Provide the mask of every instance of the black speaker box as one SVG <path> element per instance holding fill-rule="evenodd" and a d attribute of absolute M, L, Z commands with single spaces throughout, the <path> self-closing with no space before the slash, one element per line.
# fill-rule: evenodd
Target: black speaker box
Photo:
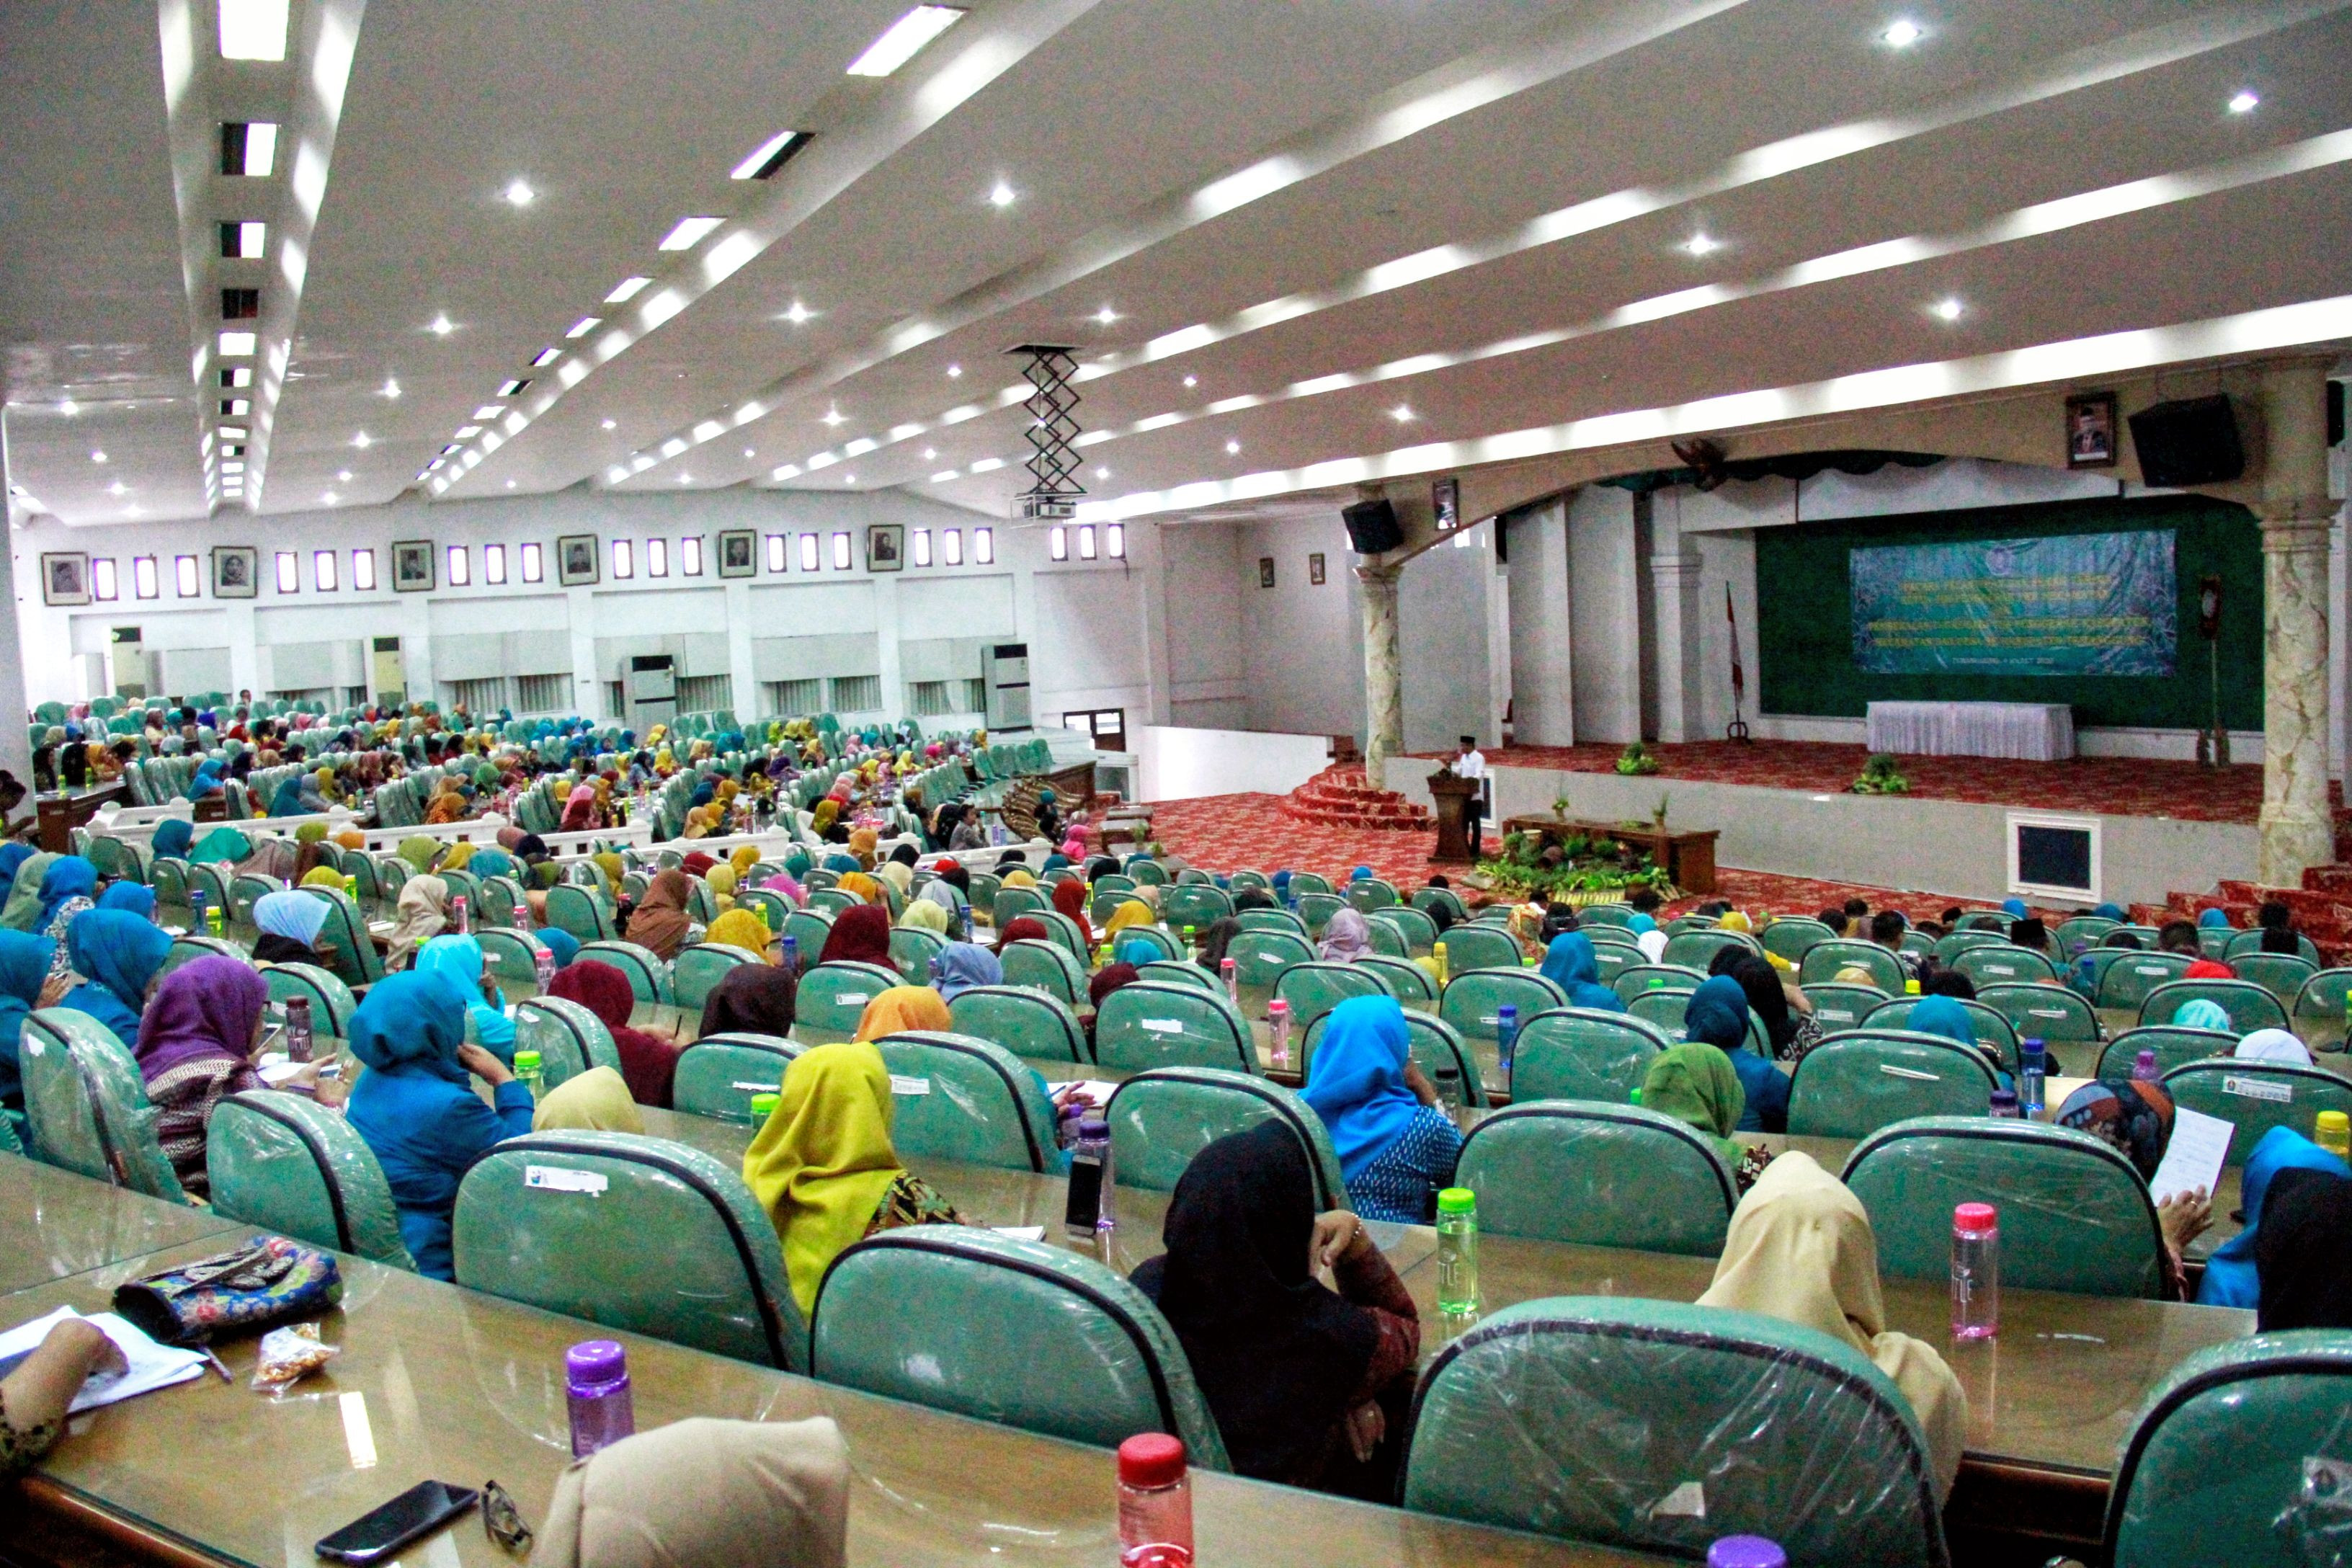
<path fill-rule="evenodd" d="M 2243 476 L 2246 458 L 2229 397 L 2217 395 L 2158 404 L 2129 416 L 2129 423 L 2144 480 L 2153 486 L 2181 488 L 2228 481 Z"/>
<path fill-rule="evenodd" d="M 1342 519 L 1349 537 L 1351 549 L 1359 554 L 1377 554 L 1397 548 L 1403 542 L 1404 535 L 1391 503 L 1385 499 L 1357 503 L 1343 509 Z"/>

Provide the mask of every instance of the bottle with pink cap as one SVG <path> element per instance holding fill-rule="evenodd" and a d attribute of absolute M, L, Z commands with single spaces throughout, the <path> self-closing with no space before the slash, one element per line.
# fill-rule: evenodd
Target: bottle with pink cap
<path fill-rule="evenodd" d="M 1999 1234 L 1997 1211 L 1992 1204 L 1965 1203 L 1956 1206 L 1950 1267 L 1950 1298 L 1952 1335 L 1964 1341 L 1992 1338 L 1997 1334 L 1999 1315 Z"/>

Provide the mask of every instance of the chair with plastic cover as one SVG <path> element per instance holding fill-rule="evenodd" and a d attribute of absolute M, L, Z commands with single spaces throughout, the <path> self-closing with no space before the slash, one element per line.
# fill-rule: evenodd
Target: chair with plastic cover
<path fill-rule="evenodd" d="M 1870 977 L 1872 983 L 1890 994 L 1903 994 L 1908 975 L 1894 952 L 1873 942 L 1837 938 L 1816 943 L 1807 951 L 1800 964 L 1799 979 L 1804 984 L 1834 981 L 1842 970 L 1856 966 Z"/>
<path fill-rule="evenodd" d="M 1973 947 L 1961 952 L 1950 961 L 1949 967 L 1965 975 L 1979 989 L 1998 985 L 2045 983 L 2058 978 L 2058 968 L 2041 952 L 2012 944 Z"/>
<path fill-rule="evenodd" d="M 1955 931 L 1937 940 L 1933 946 L 1933 953 L 1940 962 L 1948 963 L 1961 952 L 1975 947 L 2010 945 L 2006 932 L 1977 929 Z"/>
<path fill-rule="evenodd" d="M 1789 1130 L 1792 1134 L 1859 1138 L 1895 1122 L 1920 1116 L 1990 1116 L 1991 1093 L 1998 1085 L 1990 1060 L 1981 1050 L 1938 1036 L 1907 1031 L 1866 1029 L 1829 1036 L 1799 1061 L 1790 1082 Z"/>
<path fill-rule="evenodd" d="M 2352 1343 L 2340 1330 L 2302 1330 L 2263 1333 L 2200 1350 L 2167 1373 L 2150 1391 L 2121 1450 L 2107 1500 L 2104 1559 L 2117 1568 L 2178 1568 L 2186 1564 L 2228 1564 L 2231 1568 L 2296 1568 L 2340 1561 L 2351 1508 L 2344 1489 L 2344 1417 L 2352 1402 Z"/>
<path fill-rule="evenodd" d="M 1197 963 L 1168 960 L 1154 960 L 1138 967 L 1138 977 L 1142 980 L 1192 986 L 1208 991 L 1223 992 L 1218 978 Z"/>
<path fill-rule="evenodd" d="M 229 1096 L 217 1105 L 206 1128 L 206 1163 L 212 1208 L 225 1219 L 259 1226 L 323 1247 L 413 1271 L 414 1264 L 400 1237 L 398 1211 L 377 1158 L 345 1117 L 304 1096 L 268 1090 L 250 1090 Z"/>
<path fill-rule="evenodd" d="M 898 971 L 905 984 L 917 985 L 929 984 L 930 963 L 944 951 L 948 941 L 938 933 L 922 928 L 901 926 L 892 929 L 889 944 L 892 965 Z"/>
<path fill-rule="evenodd" d="M 1655 988 L 1694 990 L 1709 977 L 1703 971 L 1679 965 L 1635 963 L 1621 967 L 1609 984 L 1621 1001 L 1629 1005 L 1645 992 Z"/>
<path fill-rule="evenodd" d="M 1820 942 L 1834 939 L 1836 934 L 1828 925 L 1817 920 L 1800 917 L 1790 917 L 1772 921 L 1758 934 L 1761 945 L 1766 952 L 1793 963 L 1801 963 L 1805 953 Z"/>
<path fill-rule="evenodd" d="M 593 1012 L 580 1003 L 553 996 L 536 996 L 517 1005 L 515 1047 L 540 1051 L 543 1088 L 551 1089 L 575 1075 L 599 1066 L 620 1070 L 621 1060 L 609 1031 Z"/>
<path fill-rule="evenodd" d="M 329 903 L 330 911 L 320 934 L 332 956 L 332 966 L 339 978 L 356 989 L 383 979 L 386 971 L 358 904 L 340 889 L 313 888 L 300 889 Z"/>
<path fill-rule="evenodd" d="M 2295 954 L 2256 952 L 2242 954 L 2228 961 L 2241 980 L 2259 985 L 2290 1008 L 2309 981 L 2319 972 L 2316 963 Z"/>
<path fill-rule="evenodd" d="M 1129 1071 L 1172 1066 L 1220 1067 L 1255 1075 L 1259 1069 L 1254 1037 L 1248 1022 L 1221 992 L 1204 992 L 1192 987 L 1139 981 L 1112 991 L 1097 1012 L 1095 1029 L 1095 1060 L 1103 1067 Z"/>
<path fill-rule="evenodd" d="M 1005 984 L 1034 989 L 1074 1005 L 1088 995 L 1086 972 L 1060 943 L 1024 938 L 1003 945 L 998 952 Z"/>
<path fill-rule="evenodd" d="M 2236 932 L 2231 936 L 2223 952 L 2222 959 L 2234 966 L 2241 956 L 2260 952 L 2265 932 L 2258 929 Z M 2316 967 L 2324 962 L 2315 943 L 2306 935 L 2297 931 L 2297 954 Z"/>
<path fill-rule="evenodd" d="M 1223 1442 L 1174 1332 L 1142 1291 L 1107 1266 L 1063 1248 L 964 1226 L 921 1226 L 888 1230 L 849 1247 L 829 1268 L 812 1314 L 810 1371 L 818 1380 L 1004 1426 L 1109 1449 L 1139 1432 L 1169 1432 L 1183 1441 L 1190 1464 L 1209 1471 L 1231 1468 Z"/>
<path fill-rule="evenodd" d="M 798 1042 L 770 1036 L 739 1033 L 720 1033 L 700 1037 L 679 1053 L 673 1070 L 672 1107 L 679 1112 L 738 1122 L 755 1121 L 751 1101 L 761 1093 L 781 1093 L 782 1076 L 791 1060 L 807 1047 Z"/>
<path fill-rule="evenodd" d="M 708 997 L 722 984 L 729 974 L 738 968 L 762 965 L 763 958 L 730 944 L 705 942 L 682 948 L 670 967 L 670 982 L 674 1005 L 686 1011 L 698 1014 Z"/>
<path fill-rule="evenodd" d="M 1454 1182 L 1477 1193 L 1480 1230 L 1541 1240 L 1709 1258 L 1720 1254 L 1738 1194 L 1734 1172 L 1705 1137 L 1683 1121 L 1633 1104 L 1516 1098 L 1512 1105 L 1481 1120 L 1465 1139 Z"/>
<path fill-rule="evenodd" d="M 1167 889 L 1162 899 L 1160 910 L 1161 921 L 1171 929 L 1180 931 L 1189 925 L 1202 931 L 1214 921 L 1232 914 L 1232 900 L 1229 895 L 1212 884 L 1181 883 Z"/>
<path fill-rule="evenodd" d="M 1460 898 L 1451 888 L 1424 887 L 1415 890 L 1411 897 L 1412 906 L 1425 911 L 1441 907 L 1445 908 L 1455 921 L 1465 921 L 1469 918 L 1468 910 Z M 1586 911 L 1586 919 L 1604 918 L 1603 911 L 1608 906 L 1601 906 Z"/>
<path fill-rule="evenodd" d="M 1490 1044 L 1496 1040 L 1500 1007 L 1513 1005 L 1521 1023 L 1543 1011 L 1567 1005 L 1567 995 L 1554 982 L 1530 970 L 1498 970 L 1454 971 L 1440 998 L 1439 1016 L 1468 1041 Z"/>
<path fill-rule="evenodd" d="M 1234 918 L 1242 931 L 1276 931 L 1287 932 L 1304 939 L 1307 934 L 1304 921 L 1287 909 L 1278 908 L 1253 908 L 1237 910 Z"/>
<path fill-rule="evenodd" d="M 880 1037 L 876 1042 L 890 1076 L 893 1100 L 891 1143 L 901 1155 L 1038 1173 L 1065 1169 L 1067 1159 L 1056 1146 L 1055 1109 L 1035 1072 L 1003 1047 L 969 1036 L 946 1032 L 911 1031 Z"/>
<path fill-rule="evenodd" d="M 185 1202 L 185 1194 L 162 1147 L 157 1131 L 158 1114 L 149 1100 L 132 1052 L 101 1023 L 83 1013 L 60 1007 L 37 1010 L 26 1018 L 19 1045 L 19 1066 L 33 1152 L 41 1161 L 116 1186 L 173 1202 Z"/>
<path fill-rule="evenodd" d="M 1434 1010 L 1440 1000 L 1440 989 L 1433 977 L 1416 963 L 1404 958 L 1375 953 L 1364 955 L 1354 962 L 1354 966 L 1374 975 L 1387 992 L 1410 1008 Z"/>
<path fill-rule="evenodd" d="M 1673 1044 L 1668 1031 L 1623 1013 L 1572 1007 L 1543 1010 L 1522 1021 L 1515 1046 L 1510 1085 L 1514 1100 L 1570 1100 L 1630 1105 L 1656 1058 Z"/>
<path fill-rule="evenodd" d="M 1360 996 L 1387 994 L 1388 989 L 1377 973 L 1352 963 L 1317 960 L 1293 965 L 1283 971 L 1274 985 L 1274 999 L 1284 1001 L 1290 1009 L 1293 1029 L 1303 1029 L 1346 1000 Z"/>
<path fill-rule="evenodd" d="M 1888 994 L 1875 987 L 1830 982 L 1804 984 L 1803 991 L 1825 1033 L 1835 1033 L 1857 1027 L 1873 1010 L 1888 1000 Z"/>
<path fill-rule="evenodd" d="M 804 967 L 815 963 L 832 934 L 833 918 L 830 913 L 817 908 L 804 907 L 792 911 L 783 923 L 781 935 L 793 942 L 799 963 Z"/>
<path fill-rule="evenodd" d="M 1344 899 L 1331 893 L 1300 892 L 1294 887 L 1296 911 L 1310 934 L 1318 938 L 1333 917 L 1347 906 Z"/>
<path fill-rule="evenodd" d="M 2101 1079 L 2130 1079 L 2135 1069 L 2138 1054 L 2143 1048 L 2155 1052 L 2158 1076 L 2189 1062 L 2232 1056 L 2239 1037 L 2227 1031 L 2165 1025 L 2142 1026 L 2126 1031 L 2105 1044 L 2092 1075 Z"/>
<path fill-rule="evenodd" d="M 187 963 L 207 956 L 226 957 L 248 966 L 254 964 L 249 952 L 240 944 L 229 938 L 197 934 L 185 934 L 172 939 L 159 973 L 167 975 Z"/>
<path fill-rule="evenodd" d="M 1476 1055 L 1455 1029 L 1432 1014 L 1405 1008 L 1410 1058 L 1442 1091 L 1444 1072 L 1451 1069 L 1461 1087 L 1464 1104 L 1483 1110 L 1490 1101 Z M 1297 1069 L 1303 1079 L 1310 1074 L 1313 1056 L 1328 1028 L 1329 1015 L 1324 1016 L 1300 1035 Z"/>
<path fill-rule="evenodd" d="M 1068 1004 L 1040 992 L 1015 986 L 975 986 L 963 991 L 950 1002 L 949 1009 L 956 1032 L 995 1043 L 1018 1057 L 1038 1061 L 1084 1064 L 1091 1060 L 1083 1028 Z"/>
<path fill-rule="evenodd" d="M 1385 924 L 1395 928 L 1405 942 L 1409 955 L 1423 955 L 1432 952 L 1438 934 L 1435 923 L 1427 914 L 1408 904 L 1397 904 L 1376 910 L 1373 924 Z"/>
<path fill-rule="evenodd" d="M 1905 1396 L 1871 1361 L 1841 1339 L 1762 1314 L 1634 1298 L 1565 1297 L 1525 1301 L 1493 1314 L 1436 1352 L 1421 1379 L 1399 1500 L 1409 1510 L 1694 1561 L 1724 1535 L 1758 1533 L 1779 1542 L 1791 1563 L 1947 1568 L 1931 1457 Z"/>
<path fill-rule="evenodd" d="M 1708 972 L 1717 954 L 1727 948 L 1736 949 L 1744 953 L 1760 955 L 1763 951 L 1754 938 L 1736 931 L 1709 929 L 1685 932 L 1670 938 L 1660 958 L 1663 963 L 1696 968 L 1703 973 Z"/>
<path fill-rule="evenodd" d="M 289 963 L 266 965 L 260 970 L 268 984 L 270 1000 L 280 1005 L 299 997 L 310 1002 L 313 1035 L 347 1038 L 349 1023 L 359 1003 L 349 987 L 330 971 L 314 964 Z"/>
<path fill-rule="evenodd" d="M 635 1002 L 642 1005 L 676 1005 L 670 967 L 648 948 L 619 938 L 583 943 L 575 955 L 575 961 L 597 961 L 616 968 L 628 979 Z"/>
<path fill-rule="evenodd" d="M 1316 1207 L 1323 1210 L 1346 1204 L 1346 1188 L 1336 1152 L 1321 1118 L 1295 1091 L 1259 1077 L 1218 1068 L 1185 1066 L 1149 1069 L 1123 1080 L 1115 1090 L 1105 1111 L 1109 1126 L 1117 1179 L 1120 1185 L 1171 1192 L 1192 1161 L 1209 1142 L 1270 1120 L 1281 1121 L 1297 1135 L 1314 1177 Z"/>
<path fill-rule="evenodd" d="M 2231 1121 L 2234 1128 L 2225 1163 L 2241 1166 L 2256 1142 L 2273 1127 L 2286 1126 L 2309 1137 L 2320 1112 L 2332 1110 L 2352 1114 L 2352 1081 L 2325 1068 L 2274 1061 L 2224 1058 L 2191 1061 L 2165 1072 L 2160 1082 L 2178 1106 Z"/>
<path fill-rule="evenodd" d="M 2215 1002 L 2229 1015 L 2231 1027 L 2242 1036 L 2263 1028 L 2287 1028 L 2289 1020 L 2284 1004 L 2272 992 L 2250 981 L 2228 979 L 2183 979 L 2162 984 L 2147 993 L 2140 1004 L 2138 1021 L 2142 1026 L 2176 1023 L 2179 1010 L 2195 999 Z"/>
<path fill-rule="evenodd" d="M 455 1280 L 462 1286 L 621 1330 L 778 1368 L 804 1368 L 805 1331 L 789 1285 L 776 1230 L 735 1170 L 692 1146 L 627 1133 L 564 1131 L 529 1134 L 498 1144 L 474 1163 L 458 1190 L 451 1228 Z"/>
<path fill-rule="evenodd" d="M 2063 1055 L 2069 1067 L 2085 1063 L 2104 1037 L 2096 1014 L 2084 996 L 2067 987 L 2031 984 L 1986 985 L 1979 990 L 1977 1002 L 2006 1017 L 2017 1039 L 2041 1038 L 2053 1058 L 2060 1057 L 2059 1047 L 2067 1047 Z"/>
<path fill-rule="evenodd" d="M 2003 1285 L 2087 1295 L 2161 1299 L 2166 1286 L 2165 1244 L 2147 1185 L 2125 1154 L 2101 1140 L 2068 1128 L 2010 1119 L 1927 1117 L 1885 1126 L 1864 1139 L 1848 1158 L 1842 1177 L 1869 1213 L 1883 1274 L 1899 1278 L 1944 1280 L 1949 1273 L 1954 1206 L 1964 1202 L 1990 1202 L 2000 1211 Z"/>
<path fill-rule="evenodd" d="M 1301 932 L 1276 929 L 1255 928 L 1246 925 L 1230 940 L 1225 953 L 1235 961 L 1240 984 L 1252 987 L 1271 987 L 1276 985 L 1286 969 L 1318 961 L 1315 949 Z M 1286 911 L 1246 911 L 1244 917 L 1281 913 Z"/>
<path fill-rule="evenodd" d="M 483 951 L 487 971 L 495 981 L 519 985 L 536 986 L 538 956 L 543 948 L 536 933 L 509 929 L 478 928 L 473 933 Z"/>
<path fill-rule="evenodd" d="M 2121 958 L 2109 961 L 2099 970 L 2094 1001 L 2098 1009 L 2137 1010 L 2155 991 L 2180 980 L 2193 960 L 2185 953 L 2126 951 Z M 2169 1012 L 2162 1017 L 2147 1021 L 2169 1022 Z"/>
<path fill-rule="evenodd" d="M 1507 931 L 1475 922 L 1465 922 L 1452 926 L 1438 941 L 1445 951 L 1444 971 L 1449 978 L 1473 971 L 1488 970 L 1512 971 L 1525 968 L 1519 945 Z"/>
<path fill-rule="evenodd" d="M 800 978 L 795 1003 L 795 1035 L 807 1031 L 846 1038 L 854 1035 L 866 1005 L 884 991 L 901 985 L 902 979 L 895 971 L 868 962 L 835 960 L 806 970 Z"/>
<path fill-rule="evenodd" d="M 592 889 L 566 883 L 560 883 L 547 890 L 546 906 L 547 922 L 568 932 L 583 944 L 615 938 L 618 934 L 612 910 Z"/>
<path fill-rule="evenodd" d="M 2005 1015 L 1980 1000 L 1950 997 L 1964 1008 L 1978 1042 L 1995 1052 L 2003 1067 L 2013 1070 L 2018 1063 L 2019 1032 Z M 1907 995 L 1886 1000 L 1870 1010 L 1859 1023 L 1865 1028 L 1908 1030 L 1911 1015 L 1926 998 Z M 2041 987 L 2043 994 L 2079 1004 L 2081 999 L 2048 987 Z"/>

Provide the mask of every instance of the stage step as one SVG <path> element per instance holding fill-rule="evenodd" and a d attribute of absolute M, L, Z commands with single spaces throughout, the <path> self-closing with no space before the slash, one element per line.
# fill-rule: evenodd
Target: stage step
<path fill-rule="evenodd" d="M 2352 963 L 2352 864 L 2340 863 L 2305 869 L 2301 888 L 2267 889 L 2252 882 L 2231 879 L 2218 882 L 2210 893 L 2200 894 L 2174 891 L 2164 905 L 2134 905 L 2132 913 L 2137 922 L 2160 925 L 2169 919 L 2195 920 L 2206 909 L 2221 909 L 2233 926 L 2245 930 L 2257 925 L 2260 904 L 2274 900 L 2289 907 L 2295 928 L 2319 948 L 2324 963 L 2332 965 Z"/>
<path fill-rule="evenodd" d="M 1433 831 L 1434 820 L 1428 809 L 1408 802 L 1400 793 L 1371 789 L 1361 766 L 1343 763 L 1328 768 L 1285 797 L 1278 810 L 1288 820 L 1321 826 L 1387 831 Z"/>

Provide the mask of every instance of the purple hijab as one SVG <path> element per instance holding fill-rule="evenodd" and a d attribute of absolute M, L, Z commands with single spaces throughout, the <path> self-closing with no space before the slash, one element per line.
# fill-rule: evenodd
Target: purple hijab
<path fill-rule="evenodd" d="M 215 955 L 192 960 L 166 976 L 142 1015 L 136 1053 L 143 1081 L 152 1083 L 165 1070 L 215 1054 L 241 1062 L 247 1060 L 256 1026 L 268 1001 L 268 984 L 257 970 L 231 957 Z"/>

